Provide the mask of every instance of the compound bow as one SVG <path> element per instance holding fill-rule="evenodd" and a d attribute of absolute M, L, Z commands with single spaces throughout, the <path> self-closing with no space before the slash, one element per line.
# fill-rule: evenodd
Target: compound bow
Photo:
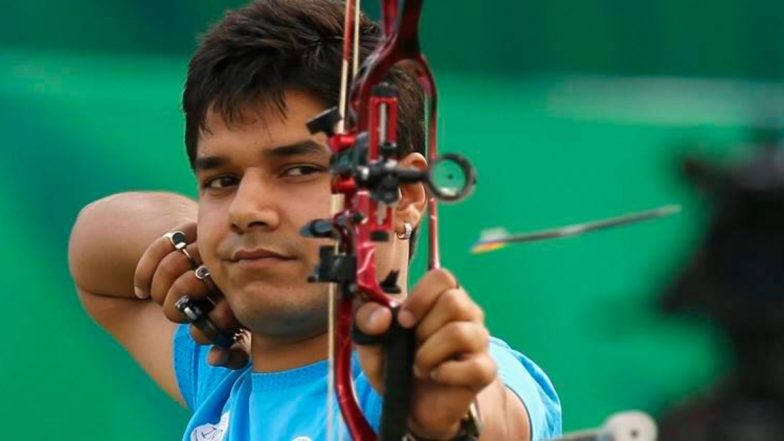
<path fill-rule="evenodd" d="M 434 78 L 419 45 L 418 28 L 423 0 L 381 0 L 383 36 L 379 45 L 358 69 L 359 7 L 358 0 L 347 0 L 344 30 L 343 84 L 347 84 L 350 60 L 354 60 L 352 85 L 341 90 L 341 105 L 316 116 L 308 125 L 312 133 L 325 132 L 333 155 L 331 161 L 333 204 L 333 218 L 313 220 L 303 228 L 303 234 L 310 237 L 334 239 L 335 244 L 321 247 L 319 264 L 311 281 L 331 283 L 331 296 L 338 295 L 330 352 L 334 360 L 334 385 L 338 403 L 349 434 L 354 441 L 400 441 L 406 434 L 410 407 L 414 345 L 413 333 L 397 325 L 395 319 L 390 330 L 380 339 L 363 335 L 353 328 L 355 300 L 376 302 L 391 309 L 394 317 L 401 303 L 388 295 L 402 292 L 397 283 L 398 274 L 395 270 L 379 281 L 376 272 L 375 243 L 389 241 L 394 233 L 393 209 L 400 197 L 400 185 L 422 182 L 428 190 L 428 265 L 430 269 L 439 267 L 437 200 L 458 201 L 469 193 L 475 181 L 472 166 L 458 154 L 438 155 L 436 137 L 437 96 Z M 430 165 L 425 171 L 398 165 L 397 132 L 398 101 L 395 88 L 385 81 L 393 69 L 400 69 L 415 77 L 425 97 L 426 156 Z M 379 433 L 375 433 L 357 403 L 352 380 L 351 358 L 354 343 L 385 345 L 384 400 Z"/>

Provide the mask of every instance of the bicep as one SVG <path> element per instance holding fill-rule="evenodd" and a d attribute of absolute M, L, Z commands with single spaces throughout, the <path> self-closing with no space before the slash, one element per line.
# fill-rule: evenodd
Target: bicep
<path fill-rule="evenodd" d="M 516 435 L 513 439 L 531 440 L 531 432 L 530 419 L 527 411 L 521 398 L 516 395 L 511 389 L 504 387 L 506 411 L 505 413 L 508 418 L 508 433 Z"/>
<path fill-rule="evenodd" d="M 102 327 L 114 337 L 157 384 L 170 396 L 184 406 L 184 400 L 176 379 L 173 358 L 173 336 L 178 325 L 166 319 L 159 305 L 151 301 L 108 297 L 97 295 L 78 289 L 79 296 L 86 310 L 95 320 Z"/>
<path fill-rule="evenodd" d="M 477 395 L 477 400 L 480 416 L 484 426 L 480 439 L 481 441 L 490 440 L 514 440 L 527 441 L 531 440 L 531 430 L 529 417 L 522 399 L 503 383 L 500 379 L 497 379 Z"/>

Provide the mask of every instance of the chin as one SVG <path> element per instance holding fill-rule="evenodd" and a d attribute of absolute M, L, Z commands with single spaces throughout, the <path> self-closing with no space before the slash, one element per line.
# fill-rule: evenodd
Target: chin
<path fill-rule="evenodd" d="M 305 283 L 301 286 L 281 289 L 279 285 L 275 286 L 261 282 L 253 282 L 231 291 L 227 298 L 232 310 L 240 323 L 254 333 L 278 337 L 298 337 L 309 336 L 326 331 L 328 304 L 328 298 L 326 285 L 316 285 Z"/>

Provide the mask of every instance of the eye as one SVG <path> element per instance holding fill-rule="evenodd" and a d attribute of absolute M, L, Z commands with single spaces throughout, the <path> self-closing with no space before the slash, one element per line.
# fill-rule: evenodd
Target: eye
<path fill-rule="evenodd" d="M 230 176 L 219 176 L 208 180 L 202 185 L 206 189 L 222 189 L 238 184 L 238 179 L 234 177 Z"/>
<path fill-rule="evenodd" d="M 323 167 L 312 165 L 307 165 L 301 164 L 284 169 L 282 176 L 287 177 L 294 177 L 310 175 L 321 172 L 323 171 Z"/>

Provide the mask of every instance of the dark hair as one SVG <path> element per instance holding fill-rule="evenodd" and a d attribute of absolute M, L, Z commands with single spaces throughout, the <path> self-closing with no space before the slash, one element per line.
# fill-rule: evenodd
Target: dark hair
<path fill-rule="evenodd" d="M 339 98 L 340 68 L 342 57 L 344 6 L 342 2 L 331 0 L 256 0 L 245 7 L 229 12 L 205 34 L 190 62 L 183 95 L 183 108 L 186 120 L 185 135 L 186 152 L 192 166 L 196 157 L 199 137 L 206 129 L 206 115 L 210 109 L 218 113 L 227 124 L 236 123 L 248 106 L 269 106 L 285 116 L 284 90 L 291 89 L 302 91 L 323 103 L 325 109 L 337 105 Z M 401 157 L 413 151 L 423 152 L 423 98 L 421 90 L 413 77 L 401 71 L 394 71 L 387 80 L 398 89 L 398 155 Z M 360 25 L 360 59 L 366 58 L 381 39 L 381 28 L 362 14 Z M 416 241 L 411 237 L 411 256 Z"/>
<path fill-rule="evenodd" d="M 339 97 L 340 65 L 342 57 L 343 23 L 344 8 L 342 3 L 334 0 L 258 0 L 242 8 L 226 13 L 222 20 L 205 34 L 190 63 L 183 96 L 183 108 L 186 118 L 185 141 L 189 161 L 193 164 L 201 131 L 209 129 L 205 125 L 208 109 L 214 110 L 228 123 L 236 122 L 248 105 L 271 106 L 282 114 L 286 112 L 283 96 L 285 89 L 293 89 L 305 92 L 323 103 L 325 109 L 337 105 Z M 420 89 L 411 76 L 397 70 L 388 80 L 398 89 L 400 114 L 398 138 L 400 156 L 421 149 L 423 132 L 422 124 L 423 106 Z M 360 58 L 365 59 L 382 37 L 380 27 L 362 15 L 360 26 Z"/>

